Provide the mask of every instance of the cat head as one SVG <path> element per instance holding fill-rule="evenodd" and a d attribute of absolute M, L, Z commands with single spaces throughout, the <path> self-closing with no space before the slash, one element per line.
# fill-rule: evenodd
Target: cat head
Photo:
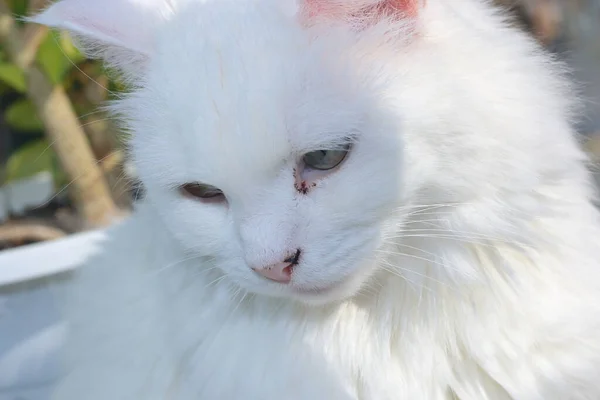
<path fill-rule="evenodd" d="M 226 276 L 249 291 L 321 302 L 352 294 L 371 271 L 374 250 L 379 247 L 382 231 L 402 199 L 402 144 L 397 114 L 380 99 L 391 76 L 377 63 L 369 62 L 370 50 L 360 44 L 363 37 L 349 22 L 351 13 L 367 11 L 368 2 L 358 0 L 353 8 L 349 2 L 308 1 L 298 6 L 281 2 L 225 0 L 213 1 L 139 0 L 61 0 L 31 20 L 35 22 L 68 29 L 82 41 L 84 49 L 94 51 L 125 73 L 135 89 L 114 106 L 131 133 L 131 153 L 148 198 L 171 233 L 193 254 L 213 257 Z M 395 18 L 412 11 L 413 1 L 389 1 L 389 7 L 369 11 Z M 318 19 L 330 20 L 332 28 L 325 31 Z M 360 69 L 352 60 L 365 59 Z"/>
<path fill-rule="evenodd" d="M 483 25 L 475 39 L 473 31 L 451 23 L 439 1 L 412 0 L 169 0 L 60 0 L 32 21 L 69 30 L 81 39 L 82 46 L 120 70 L 131 83 L 132 92 L 114 105 L 130 133 L 131 154 L 148 199 L 161 222 L 191 256 L 207 256 L 233 283 L 253 293 L 292 298 L 308 303 L 320 304 L 354 295 L 382 264 L 381 246 L 397 236 L 411 212 L 409 205 L 462 204 L 443 220 L 458 230 L 498 228 L 512 221 L 494 196 L 503 189 L 517 193 L 532 186 L 541 173 L 531 155 L 514 148 L 548 148 L 544 137 L 530 134 L 545 123 L 547 135 L 564 127 L 564 110 L 557 98 L 535 90 L 534 86 L 555 84 L 534 61 L 515 72 L 501 64 L 533 49 L 526 39 L 500 31 L 502 35 Z M 460 3 L 480 21 L 495 22 L 488 9 L 466 0 Z M 557 117 L 544 117 L 531 103 Z M 558 153 L 549 150 L 544 156 L 555 160 Z M 493 47 L 496 64 L 489 64 Z M 471 206 L 481 198 L 483 207 Z"/>

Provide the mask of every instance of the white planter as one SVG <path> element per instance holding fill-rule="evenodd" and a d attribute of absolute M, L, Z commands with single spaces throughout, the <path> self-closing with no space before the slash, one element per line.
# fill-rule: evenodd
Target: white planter
<path fill-rule="evenodd" d="M 41 172 L 26 179 L 8 183 L 0 188 L 0 222 L 4 220 L 8 217 L 9 212 L 16 215 L 20 215 L 27 209 L 41 206 L 48 201 L 54 196 L 55 190 L 52 175 L 48 172 Z"/>
<path fill-rule="evenodd" d="M 59 240 L 26 246 L 0 252 L 0 400 L 49 400 L 52 387 L 60 373 L 59 353 L 65 339 L 66 327 L 60 319 L 54 292 L 68 283 L 68 279 L 58 279 L 58 275 L 85 265 L 86 260 L 98 247 L 105 235 L 101 230 L 69 236 Z"/>

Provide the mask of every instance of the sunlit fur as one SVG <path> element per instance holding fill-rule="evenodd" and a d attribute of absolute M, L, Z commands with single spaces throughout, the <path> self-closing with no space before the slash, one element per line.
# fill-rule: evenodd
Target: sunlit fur
<path fill-rule="evenodd" d="M 584 158 L 571 127 L 575 99 L 560 67 L 527 36 L 509 27 L 502 15 L 483 0 L 427 0 L 414 15 L 373 15 L 361 23 L 347 13 L 302 22 L 289 2 L 265 0 L 105 0 L 101 9 L 86 0 L 64 0 L 36 19 L 41 23 L 70 29 L 128 78 L 133 92 L 112 106 L 131 135 L 132 158 L 148 193 L 131 218 L 113 228 L 104 251 L 77 274 L 67 309 L 71 328 L 66 375 L 57 392 L 57 400 L 169 399 L 496 400 L 596 400 L 600 398 L 600 223 Z M 347 161 L 304 194 L 294 189 L 294 169 L 305 152 L 331 147 L 347 139 L 355 142 Z M 268 282 L 249 266 L 275 263 L 296 247 L 304 250 L 289 285 Z M 207 204 L 181 196 L 176 187 L 191 181 L 220 187 L 228 202 Z"/>

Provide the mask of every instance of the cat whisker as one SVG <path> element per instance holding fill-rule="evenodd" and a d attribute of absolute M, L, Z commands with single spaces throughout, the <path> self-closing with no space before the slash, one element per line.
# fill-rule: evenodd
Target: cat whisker
<path fill-rule="evenodd" d="M 404 226 L 407 226 L 415 224 L 421 224 L 428 225 L 436 227 L 440 226 L 439 223 L 447 221 L 448 220 L 444 220 L 436 218 L 436 219 L 413 220 L 407 220 L 404 224 Z"/>
<path fill-rule="evenodd" d="M 118 98 L 122 98 L 122 96 L 115 92 L 111 91 L 106 87 L 101 84 L 94 79 L 79 67 L 68 55 L 63 48 L 61 44 L 58 40 L 56 36 L 53 35 L 53 39 L 63 55 L 75 69 L 76 69 L 92 82 L 110 94 Z"/>
<path fill-rule="evenodd" d="M 186 262 L 198 259 L 198 260 L 204 258 L 201 256 L 190 256 L 169 264 L 159 269 L 152 272 L 152 274 L 156 274 L 157 275 L 169 269 Z M 207 272 L 211 270 L 218 268 L 215 266 L 212 267 L 208 268 L 199 268 L 200 273 L 201 272 Z M 211 258 L 205 258 L 206 261 L 209 262 L 211 261 Z"/>
<path fill-rule="evenodd" d="M 68 183 L 66 184 L 52 196 L 46 201 L 43 205 L 51 203 L 54 200 L 70 187 L 71 185 L 83 176 L 90 170 L 86 169 L 86 171 L 82 172 Z M 111 155 L 109 154 L 104 157 L 94 162 L 94 167 L 100 164 L 107 158 Z"/>
<path fill-rule="evenodd" d="M 454 212 L 454 209 L 463 206 L 475 205 L 475 203 L 465 202 L 455 202 L 453 203 L 445 203 L 426 205 L 409 205 L 398 207 L 396 211 L 414 210 L 404 216 L 408 218 L 417 215 L 438 215 L 442 213 L 450 213 Z M 534 215 L 515 208 L 499 197 L 494 200 L 503 205 L 502 206 L 503 213 L 508 211 L 521 216 L 536 217 Z M 444 210 L 444 208 L 448 208 L 448 210 Z"/>
<path fill-rule="evenodd" d="M 93 115 L 98 114 L 104 113 L 104 111 L 100 109 L 97 109 L 95 110 L 81 115 L 76 119 L 81 120 Z"/>
<path fill-rule="evenodd" d="M 410 233 L 415 232 L 424 233 L 428 232 L 437 233 L 446 233 L 459 236 L 468 237 L 474 237 L 492 240 L 493 241 L 497 241 L 512 242 L 511 240 L 500 236 L 494 236 L 482 233 L 463 231 L 454 229 L 442 228 L 411 228 L 402 230 L 401 232 L 408 232 Z"/>
<path fill-rule="evenodd" d="M 229 312 L 227 316 L 216 330 L 217 331 L 213 337 L 211 343 L 206 348 L 205 354 L 211 354 L 216 343 L 220 335 L 221 330 L 226 327 L 230 319 L 235 313 L 235 312 L 239 306 L 245 298 L 247 293 L 245 293 L 242 297 L 241 301 L 238 304 L 234 309 Z M 232 297 L 232 302 L 242 291 L 241 287 L 236 285 L 230 284 L 229 288 L 235 288 Z M 215 280 L 216 281 L 211 282 L 221 283 L 226 276 L 227 275 L 223 275 Z"/>
<path fill-rule="evenodd" d="M 434 208 L 453 207 L 457 207 L 457 206 L 473 204 L 474 203 L 462 202 L 450 202 L 446 203 L 441 203 L 419 204 L 410 204 L 396 208 L 400 210 L 405 209 L 427 209 Z"/>
<path fill-rule="evenodd" d="M 495 245 L 484 241 L 479 241 L 464 237 L 459 237 L 452 235 L 448 234 L 444 235 L 440 234 L 406 234 L 404 235 L 399 235 L 391 237 L 384 239 L 385 243 L 395 244 L 394 240 L 406 238 L 413 238 L 436 239 L 442 239 L 470 244 L 487 247 L 494 249 L 497 247 Z"/>
<path fill-rule="evenodd" d="M 230 315 L 234 315 L 237 310 L 247 297 L 248 293 L 247 291 L 241 288 L 240 287 L 237 293 L 233 298 L 232 300 L 234 300 L 237 295 L 242 294 L 242 296 L 239 301 L 238 301 L 236 306 L 232 310 Z"/>
<path fill-rule="evenodd" d="M 436 221 L 435 219 L 429 219 L 427 220 L 416 220 L 408 222 L 404 225 L 410 228 L 404 230 L 406 231 L 418 229 L 426 229 L 424 228 L 413 228 L 408 226 L 412 225 L 417 224 L 424 222 L 428 225 L 438 229 L 453 233 L 462 233 L 480 235 L 485 235 L 483 234 L 479 234 L 476 232 L 471 232 L 459 231 L 448 226 L 451 225 L 449 221 L 442 219 L 436 220 L 441 223 L 437 225 L 431 223 Z M 525 237 L 524 233 L 513 229 L 509 229 L 508 227 L 501 226 L 497 228 L 499 232 L 507 233 L 514 236 L 519 237 Z M 521 242 L 517 242 L 520 246 L 525 244 Z"/>
<path fill-rule="evenodd" d="M 127 182 L 125 183 L 129 185 L 129 187 L 121 188 L 121 191 L 118 193 L 114 193 L 118 196 L 120 196 L 124 194 L 131 186 L 135 181 L 135 180 L 128 176 L 125 171 L 121 171 L 116 179 L 111 185 L 111 191 L 113 191 L 114 192 L 116 187 L 122 182 Z"/>
<path fill-rule="evenodd" d="M 419 237 L 413 234 L 431 234 L 432 238 L 446 237 L 451 237 L 457 239 L 467 239 L 471 240 L 475 239 L 482 240 L 482 244 L 486 244 L 486 242 L 496 242 L 514 245 L 520 248 L 527 248 L 531 247 L 522 242 L 517 241 L 505 238 L 492 236 L 483 234 L 477 234 L 452 230 L 440 229 L 432 229 L 425 228 L 421 229 L 410 229 L 393 236 L 388 236 L 387 239 L 396 239 L 410 237 Z"/>
<path fill-rule="evenodd" d="M 224 273 L 223 275 L 222 275 L 210 282 L 204 286 L 204 289 L 207 289 L 214 285 L 216 288 L 216 285 L 227 277 Z"/>
<path fill-rule="evenodd" d="M 387 271 L 410 282 L 407 276 L 401 273 L 403 271 L 409 274 L 418 276 L 434 283 L 449 288 L 451 287 L 447 284 L 432 277 L 421 273 L 416 271 L 410 270 L 401 266 L 392 264 L 386 261 L 382 261 L 380 264 L 381 267 Z M 426 288 L 427 290 L 431 290 L 431 288 L 420 285 L 420 287 Z"/>
<path fill-rule="evenodd" d="M 104 117 L 106 118 L 96 119 L 95 119 L 79 125 L 79 128 L 83 128 L 87 126 L 106 121 L 113 121 L 116 119 L 112 117 Z"/>
<path fill-rule="evenodd" d="M 380 265 L 380 268 L 389 273 L 400 278 L 407 283 L 407 285 L 417 292 L 421 291 L 422 290 L 426 290 L 432 292 L 433 292 L 432 289 L 419 283 L 413 281 L 407 276 L 398 271 L 397 271 L 390 267 L 384 265 Z"/>
<path fill-rule="evenodd" d="M 412 269 L 405 268 L 400 265 L 393 265 L 389 263 L 386 264 L 391 268 L 397 268 L 407 273 L 412 274 L 430 281 L 445 287 L 450 288 L 448 284 L 433 277 L 424 273 L 416 271 Z"/>
<path fill-rule="evenodd" d="M 404 243 L 396 243 L 397 246 L 401 246 L 407 248 L 417 251 L 422 252 L 420 253 L 426 254 L 435 258 L 436 257 L 438 257 L 438 255 L 434 253 L 430 252 L 429 252 L 418 247 L 409 245 Z"/>
<path fill-rule="evenodd" d="M 450 212 L 459 207 L 469 205 L 472 203 L 458 203 L 442 203 L 426 205 L 411 205 L 409 206 L 396 208 L 396 211 L 402 211 L 411 210 L 406 216 L 418 215 L 425 212 L 431 212 L 436 211 L 443 210 L 447 208 L 451 209 L 446 212 Z"/>
<path fill-rule="evenodd" d="M 428 258 L 401 252 L 396 252 L 389 250 L 376 250 L 378 253 L 391 255 L 395 255 L 399 256 L 408 257 L 419 260 L 423 261 L 439 266 L 443 268 L 447 268 L 451 266 L 449 266 L 444 264 L 443 263 L 433 259 Z"/>
<path fill-rule="evenodd" d="M 199 257 L 187 257 L 171 263 L 154 271 L 150 273 L 153 274 L 157 275 L 173 267 L 188 261 L 190 261 Z"/>

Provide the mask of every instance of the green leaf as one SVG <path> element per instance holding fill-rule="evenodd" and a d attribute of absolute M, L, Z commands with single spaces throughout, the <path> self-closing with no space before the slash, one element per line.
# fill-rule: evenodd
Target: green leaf
<path fill-rule="evenodd" d="M 6 181 L 9 182 L 27 178 L 43 171 L 54 172 L 56 155 L 54 151 L 45 139 L 40 139 L 29 143 L 21 147 L 10 156 L 7 162 L 6 169 Z"/>
<path fill-rule="evenodd" d="M 35 107 L 29 100 L 24 99 L 16 101 L 9 106 L 5 113 L 5 119 L 9 126 L 16 130 L 30 132 L 37 132 L 43 130 L 44 128 L 42 121 L 38 117 Z"/>
<path fill-rule="evenodd" d="M 69 59 L 71 64 L 77 64 L 85 60 L 86 58 L 77 48 L 73 43 L 70 36 L 66 31 L 61 31 L 58 40 L 59 44 L 63 51 L 65 56 Z"/>
<path fill-rule="evenodd" d="M 7 93 L 12 91 L 12 89 L 7 85 L 3 82 L 0 81 L 0 97 L 6 94 Z"/>
<path fill-rule="evenodd" d="M 9 5 L 14 14 L 18 17 L 21 17 L 26 15 L 27 14 L 28 2 L 27 0 L 10 0 Z"/>
<path fill-rule="evenodd" d="M 0 66 L 0 80 L 12 88 L 21 93 L 24 93 L 26 90 L 26 82 L 24 74 L 18 67 L 12 64 L 6 63 L 2 63 Z"/>
<path fill-rule="evenodd" d="M 37 61 L 53 84 L 61 84 L 68 73 L 72 69 L 76 63 L 80 62 L 84 58 L 73 45 L 67 35 L 52 32 L 44 39 L 39 48 L 37 55 Z"/>

